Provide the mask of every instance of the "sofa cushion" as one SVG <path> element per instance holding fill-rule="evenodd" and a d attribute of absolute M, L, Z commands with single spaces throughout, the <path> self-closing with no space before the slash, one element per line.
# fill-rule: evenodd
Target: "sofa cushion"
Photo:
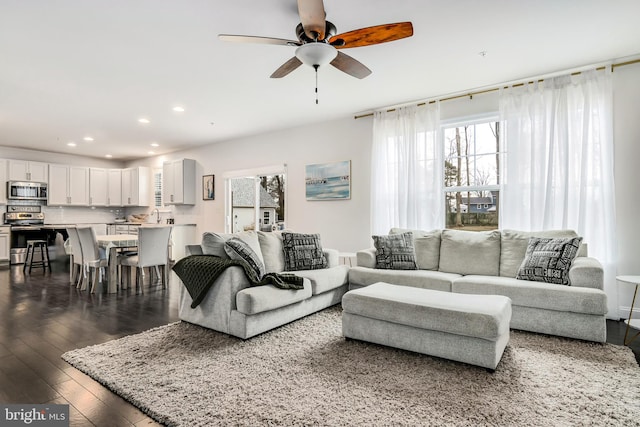
<path fill-rule="evenodd" d="M 438 270 L 440 257 L 441 235 L 442 230 L 434 230 L 430 231 L 403 229 L 398 228 L 392 228 L 388 234 L 400 234 L 406 232 L 412 232 L 414 239 L 414 246 L 417 268 L 424 270 Z"/>
<path fill-rule="evenodd" d="M 247 243 L 256 254 L 259 260 L 264 263 L 257 233 L 254 231 L 245 231 L 242 232 L 231 234 L 208 232 L 203 233 L 201 246 L 203 254 L 210 255 L 214 255 L 225 259 L 229 259 L 229 257 L 225 251 L 224 247 L 224 243 L 232 237 L 236 237 L 241 239 Z"/>
<path fill-rule="evenodd" d="M 233 237 L 225 242 L 224 247 L 226 254 L 233 260 L 240 260 L 245 261 L 248 265 L 256 274 L 259 281 L 265 275 L 265 268 L 263 262 L 259 259 L 257 255 L 245 241 L 236 237 Z"/>
<path fill-rule="evenodd" d="M 375 269 L 357 266 L 350 269 L 349 274 L 350 289 L 370 285 L 377 282 L 385 282 L 399 285 L 451 292 L 451 282 L 463 276 L 457 274 L 426 270 L 391 270 Z"/>
<path fill-rule="evenodd" d="M 296 271 L 294 275 L 308 279 L 311 283 L 312 295 L 317 295 L 340 287 L 348 283 L 349 267 L 346 265 L 339 265 L 335 267 L 323 269 L 310 270 Z"/>
<path fill-rule="evenodd" d="M 282 238 L 282 232 L 277 231 L 273 232 L 267 232 L 257 231 L 260 246 L 264 261 L 265 271 L 268 273 L 279 273 L 285 270 L 285 265 L 284 252 Z"/>
<path fill-rule="evenodd" d="M 470 275 L 455 280 L 452 285 L 452 292 L 483 295 L 503 295 L 511 298 L 513 306 L 519 306 L 551 310 L 604 316 L 607 312 L 607 296 L 602 290 L 589 288 L 566 286 L 560 286 L 553 284 L 520 280 L 514 278 L 481 276 Z"/>
<path fill-rule="evenodd" d="M 413 241 L 413 234 L 409 232 L 398 234 L 393 234 L 386 236 L 372 236 L 376 250 L 376 269 L 409 270 L 413 270 L 417 269 L 415 258 L 415 253 Z"/>
<path fill-rule="evenodd" d="M 259 286 L 242 289 L 236 295 L 236 302 L 237 310 L 246 315 L 252 315 L 272 310 L 305 300 L 305 299 L 310 298 L 312 294 L 310 280 L 304 280 L 304 288 L 299 290 L 285 289 L 279 289 L 272 285 Z"/>
<path fill-rule="evenodd" d="M 502 230 L 501 235 L 500 272 L 500 276 L 515 278 L 524 259 L 528 243 L 530 237 L 551 238 L 568 238 L 577 237 L 577 233 L 572 230 L 555 230 L 537 231 L 529 232 L 513 230 Z"/>
<path fill-rule="evenodd" d="M 492 231 L 480 232 L 453 230 L 444 229 L 441 235 L 441 245 L 440 252 L 439 271 L 454 273 L 465 275 L 473 274 L 480 275 L 497 276 L 499 274 L 500 248 L 500 232 L 496 230 Z"/>
<path fill-rule="evenodd" d="M 303 270 L 322 269 L 327 267 L 327 261 L 322 248 L 319 234 L 302 234 L 300 233 L 282 232 L 285 267 L 285 271 L 294 271 Z"/>
<path fill-rule="evenodd" d="M 582 238 L 583 237 L 565 238 L 542 238 L 532 237 L 529 241 L 525 257 L 516 277 L 517 279 L 534 281 L 565 285 L 570 285 L 569 271 L 572 263 L 577 254 Z"/>

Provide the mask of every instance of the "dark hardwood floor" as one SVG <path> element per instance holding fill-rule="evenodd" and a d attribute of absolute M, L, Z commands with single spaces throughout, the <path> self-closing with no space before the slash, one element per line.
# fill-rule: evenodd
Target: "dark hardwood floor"
<path fill-rule="evenodd" d="M 25 277 L 20 266 L 4 267 L 0 269 L 0 403 L 58 403 L 70 405 L 70 426 L 129 426 L 158 425 L 149 417 L 89 377 L 64 362 L 60 356 L 66 351 L 108 341 L 155 327 L 177 321 L 177 294 L 174 280 L 170 280 L 167 290 L 156 284 L 146 285 L 140 294 L 127 290 L 114 294 L 90 294 L 70 286 L 67 263 L 52 262 L 53 272 L 44 274 L 39 270 Z"/>
<path fill-rule="evenodd" d="M 145 285 L 143 293 L 139 294 L 127 290 L 114 294 L 89 294 L 69 286 L 67 263 L 53 262 L 53 273 L 42 274 L 39 270 L 25 277 L 20 267 L 0 268 L 0 403 L 61 403 L 70 405 L 71 425 L 122 426 L 157 425 L 152 419 L 89 377 L 68 365 L 60 357 L 65 351 L 111 340 L 172 322 L 177 321 L 177 285 L 173 274 L 166 291 L 158 285 Z M 608 342 L 621 345 L 626 330 L 623 322 L 607 321 Z M 631 344 L 637 360 L 640 361 L 640 338 Z"/>

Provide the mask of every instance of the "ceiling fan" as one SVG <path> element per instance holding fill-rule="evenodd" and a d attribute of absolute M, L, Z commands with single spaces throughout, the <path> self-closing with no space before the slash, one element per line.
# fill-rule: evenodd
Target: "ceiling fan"
<path fill-rule="evenodd" d="M 336 35 L 337 30 L 334 24 L 325 20 L 326 14 L 324 8 L 323 0 L 297 0 L 300 23 L 296 28 L 297 41 L 277 38 L 255 36 L 220 34 L 219 38 L 225 41 L 249 43 L 257 43 L 290 46 L 298 46 L 294 56 L 277 69 L 270 77 L 275 78 L 281 78 L 289 74 L 303 64 L 313 67 L 317 73 L 317 68 L 328 63 L 336 68 L 354 77 L 361 79 L 371 74 L 371 70 L 355 59 L 339 50 L 343 49 L 373 45 L 413 36 L 413 28 L 411 22 L 403 22 L 379 25 L 355 30 Z"/>

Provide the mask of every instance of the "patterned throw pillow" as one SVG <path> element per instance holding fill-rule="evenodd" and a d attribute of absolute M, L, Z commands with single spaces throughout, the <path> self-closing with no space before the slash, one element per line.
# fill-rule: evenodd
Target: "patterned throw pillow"
<path fill-rule="evenodd" d="M 232 237 L 224 243 L 224 249 L 228 256 L 233 260 L 244 260 L 256 273 L 260 281 L 265 273 L 265 268 L 263 263 L 253 249 L 249 245 L 248 243 L 237 237 Z"/>
<path fill-rule="evenodd" d="M 529 239 L 525 257 L 520 267 L 516 278 L 518 279 L 550 283 L 570 286 L 569 273 L 570 267 L 578 252 L 583 237 L 567 238 L 539 238 L 533 237 Z"/>
<path fill-rule="evenodd" d="M 285 271 L 295 271 L 304 270 L 323 269 L 327 267 L 327 261 L 322 248 L 319 234 L 307 234 L 283 232 L 282 237 L 285 265 Z"/>
<path fill-rule="evenodd" d="M 376 269 L 382 269 L 405 270 L 417 270 L 412 231 L 399 234 L 392 234 L 385 236 L 372 236 L 376 250 Z"/>

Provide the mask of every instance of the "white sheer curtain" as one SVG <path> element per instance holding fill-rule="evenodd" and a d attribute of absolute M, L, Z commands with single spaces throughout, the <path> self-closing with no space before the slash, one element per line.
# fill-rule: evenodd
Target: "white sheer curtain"
<path fill-rule="evenodd" d="M 373 234 L 386 234 L 391 227 L 396 227 L 428 230 L 442 227 L 444 222 L 444 195 L 442 187 L 443 173 L 442 147 L 439 142 L 439 102 L 427 105 L 403 107 L 390 112 L 376 112 L 374 116 L 372 158 L 371 202 L 372 230 Z"/>
<path fill-rule="evenodd" d="M 603 264 L 605 271 L 605 291 L 608 297 L 609 317 L 619 317 L 615 273 L 617 245 L 616 240 L 613 162 L 614 158 L 612 119 L 612 94 L 611 71 L 587 71 L 575 76 L 570 75 L 547 79 L 542 82 L 502 90 L 500 96 L 501 119 L 505 125 L 506 161 L 506 177 L 501 193 L 500 228 L 526 230 L 573 228 L 588 243 L 589 253 Z"/>

